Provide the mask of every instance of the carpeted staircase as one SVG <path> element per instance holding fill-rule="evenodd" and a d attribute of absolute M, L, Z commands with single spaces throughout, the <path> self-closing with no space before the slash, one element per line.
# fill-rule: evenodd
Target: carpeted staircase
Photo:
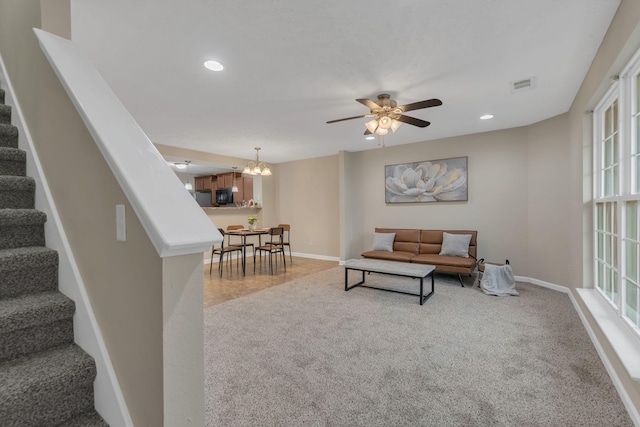
<path fill-rule="evenodd" d="M 34 209 L 35 184 L 33 179 L 26 176 L 26 153 L 18 148 L 18 129 L 11 125 L 11 107 L 4 104 L 5 92 L 0 88 L 0 426 L 108 426 L 94 409 L 93 383 L 96 373 L 95 360 L 73 342 L 73 328 L 74 302 L 58 291 L 58 252 L 45 247 L 44 226 L 46 215 Z"/>

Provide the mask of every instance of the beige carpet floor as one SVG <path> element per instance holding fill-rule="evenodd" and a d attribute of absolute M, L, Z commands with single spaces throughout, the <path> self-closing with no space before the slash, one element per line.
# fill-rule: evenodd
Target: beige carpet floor
<path fill-rule="evenodd" d="M 633 425 L 568 296 L 545 288 L 518 283 L 519 297 L 489 297 L 474 288 L 461 288 L 454 277 L 443 275 L 436 278 L 436 294 L 421 307 L 417 297 L 363 288 L 344 291 L 344 269 L 339 267 L 204 309 L 207 426 L 629 426 Z M 378 286 L 418 288 L 415 280 L 371 274 L 366 283 Z"/>

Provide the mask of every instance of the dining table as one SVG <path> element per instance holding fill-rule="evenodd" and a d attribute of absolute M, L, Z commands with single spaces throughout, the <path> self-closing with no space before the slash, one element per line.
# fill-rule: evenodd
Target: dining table
<path fill-rule="evenodd" d="M 246 273 L 246 257 L 247 237 L 252 236 L 259 236 L 259 247 L 261 244 L 261 236 L 269 233 L 270 228 L 262 228 L 254 230 L 244 229 L 230 230 L 226 231 L 226 234 L 231 235 L 240 236 L 242 239 L 242 270 L 244 276 Z"/>

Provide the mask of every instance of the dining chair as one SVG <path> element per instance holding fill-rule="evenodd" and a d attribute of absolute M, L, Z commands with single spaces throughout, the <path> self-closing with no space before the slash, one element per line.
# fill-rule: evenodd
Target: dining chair
<path fill-rule="evenodd" d="M 227 231 L 240 230 L 245 229 L 246 227 L 242 225 L 230 225 L 227 227 Z M 234 241 L 233 245 L 243 246 L 243 238 L 239 236 L 233 236 L 234 237 L 236 237 L 240 240 L 236 242 Z M 248 247 L 250 246 L 255 256 L 255 245 L 252 243 L 246 243 L 247 248 Z M 233 235 L 228 235 L 228 244 L 230 245 L 232 244 L 231 240 Z"/>
<path fill-rule="evenodd" d="M 269 270 L 270 274 L 273 274 L 273 262 L 272 258 L 275 253 L 276 255 L 276 268 L 277 266 L 277 254 L 281 252 L 283 263 L 285 273 L 286 271 L 286 258 L 283 243 L 283 227 L 272 227 L 267 234 L 269 241 L 264 245 L 256 247 L 256 251 L 260 258 L 260 263 L 262 263 L 262 254 L 266 252 L 269 256 Z M 254 272 L 255 270 L 255 254 L 254 256 Z"/>
<path fill-rule="evenodd" d="M 283 233 L 283 237 L 282 246 L 288 246 L 289 248 L 290 257 L 290 261 L 292 264 L 292 256 L 290 242 L 290 228 L 291 228 L 289 224 L 280 224 L 276 227 L 280 227 L 283 228 L 284 232 Z"/>
<path fill-rule="evenodd" d="M 283 240 L 282 244 L 283 246 L 287 246 L 289 248 L 290 260 L 291 264 L 292 262 L 292 256 L 290 242 L 290 228 L 291 228 L 289 224 L 280 224 L 277 226 L 283 228 L 284 231 L 283 236 Z"/>
<path fill-rule="evenodd" d="M 236 256 L 236 267 L 238 270 L 238 265 L 241 261 L 242 255 L 242 246 L 230 245 L 225 246 L 224 242 L 225 232 L 222 228 L 218 228 L 219 231 L 223 238 L 220 248 L 216 248 L 215 245 L 212 248 L 211 260 L 210 267 L 210 275 L 212 274 L 213 258 L 215 254 L 219 255 L 219 272 L 220 278 L 222 275 L 223 265 L 224 261 L 223 258 L 226 253 L 227 255 L 227 264 L 229 265 L 231 261 L 231 252 L 239 252 Z"/>

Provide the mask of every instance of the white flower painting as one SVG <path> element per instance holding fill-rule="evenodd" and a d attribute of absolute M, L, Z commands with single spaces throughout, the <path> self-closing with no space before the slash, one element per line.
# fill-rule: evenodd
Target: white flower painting
<path fill-rule="evenodd" d="M 468 200 L 467 191 L 467 157 L 426 161 L 408 164 L 390 165 L 385 166 L 385 203 L 408 203 L 454 201 L 464 201 Z"/>

